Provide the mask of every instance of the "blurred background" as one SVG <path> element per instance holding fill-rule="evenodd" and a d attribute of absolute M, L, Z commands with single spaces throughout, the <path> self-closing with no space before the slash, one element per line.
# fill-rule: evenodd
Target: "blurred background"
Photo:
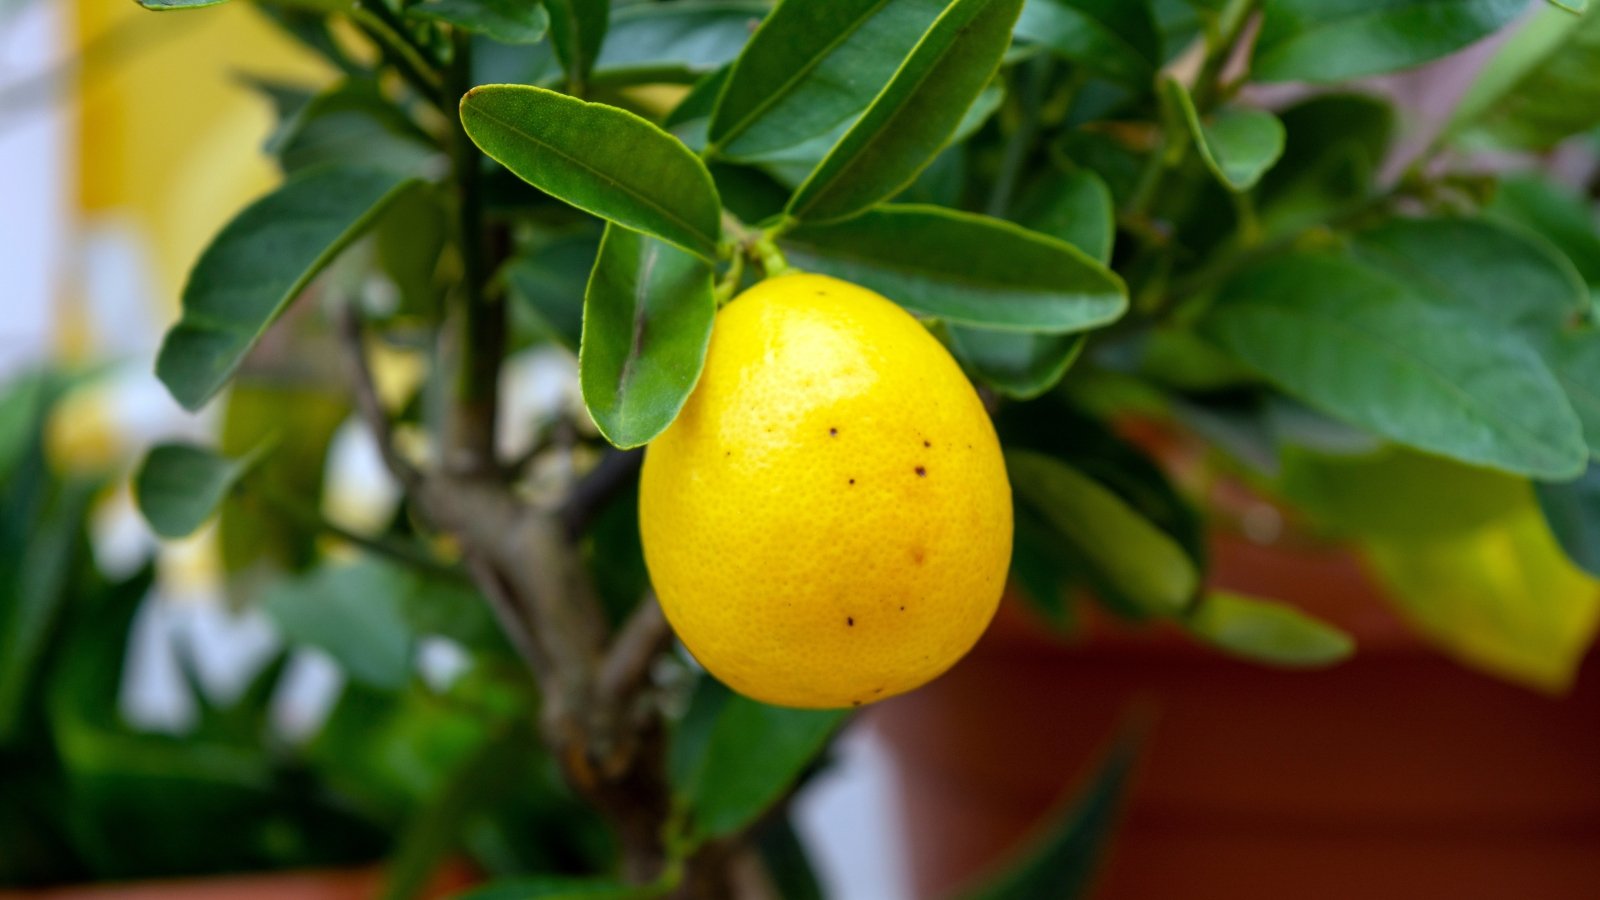
<path fill-rule="evenodd" d="M 326 520 L 354 530 L 393 518 L 398 494 L 345 405 L 316 406 L 317 354 L 264 351 L 256 365 L 271 388 L 193 416 L 180 410 L 151 371 L 188 267 L 218 228 L 279 178 L 261 148 L 275 130 L 274 86 L 328 80 L 325 64 L 242 3 L 188 16 L 152 16 L 127 1 L 0 0 L 0 385 L 0 467 L 12 485 L 51 484 L 38 517 L 7 522 L 0 585 L 17 596 L 69 595 L 80 610 L 46 647 L 32 641 L 26 617 L 9 619 L 0 652 L 0 885 L 134 880 L 250 870 L 338 869 L 358 872 L 399 845 L 429 840 L 404 826 L 438 789 L 489 708 L 513 703 L 468 670 L 461 641 L 431 636 L 418 646 L 425 689 L 396 684 L 384 648 L 356 651 L 359 672 L 315 645 L 330 626 L 289 598 L 267 598 L 274 615 L 230 595 L 251 565 L 211 527 L 184 541 L 159 543 L 135 508 L 128 482 L 143 448 L 167 438 L 230 435 L 241 448 L 269 422 L 328 452 L 286 477 L 320 481 Z M 1572 884 L 1600 884 L 1600 677 L 1591 658 L 1567 684 L 1539 683 L 1540 661 L 1506 667 L 1524 675 L 1504 681 L 1423 649 L 1350 558 L 1286 544 L 1270 508 L 1244 498 L 1238 520 L 1254 526 L 1214 547 L 1223 583 L 1295 600 L 1360 637 L 1357 660 L 1327 673 L 1269 673 L 1151 636 L 1112 635 L 1059 655 L 1009 611 L 972 660 L 930 690 L 894 701 L 853 724 L 799 802 L 799 838 L 814 851 L 829 897 L 887 900 L 924 894 L 1015 840 L 1098 751 L 1131 704 L 1150 709 L 1156 735 L 1112 872 L 1117 897 L 1242 897 L 1232 887 L 1190 892 L 1163 880 L 1163 872 L 1215 873 L 1212 884 L 1253 883 L 1256 896 L 1312 896 L 1322 874 L 1364 867 L 1376 897 L 1413 884 L 1423 897 L 1577 897 Z M 1495 38 L 1418 71 L 1370 82 L 1405 108 L 1395 170 L 1428 141 L 1496 43 Z M 525 785 L 519 813 L 471 826 L 474 852 L 516 866 L 532 846 L 559 862 L 588 852 L 539 784 Z M 511 365 L 507 422 L 528 423 L 577 403 L 573 356 L 549 346 L 522 354 Z M 1596 143 L 1572 142 L 1536 162 L 1553 180 L 1594 184 Z M 380 382 L 415 380 L 414 359 L 380 358 Z M 63 660 L 50 684 L 26 681 L 34 652 Z M 46 468 L 27 470 L 21 448 L 36 426 Z M 300 594 L 324 598 L 371 585 L 300 584 Z M 1020 746 L 1004 736 L 1032 727 L 1037 739 Z M 310 887 L 277 887 L 275 896 L 315 896 Z M 367 623 L 379 646 L 389 637 L 382 623 Z M 59 782 L 35 778 L 44 757 Z"/>

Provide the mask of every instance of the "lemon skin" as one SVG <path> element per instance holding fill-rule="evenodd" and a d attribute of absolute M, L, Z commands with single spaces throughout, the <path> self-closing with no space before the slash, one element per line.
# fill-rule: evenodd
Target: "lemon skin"
<path fill-rule="evenodd" d="M 942 345 L 902 308 L 867 290 L 829 277 L 797 273 L 764 281 L 733 300 L 717 317 L 702 376 L 678 418 L 647 450 L 641 480 L 640 521 L 646 561 L 664 612 L 684 645 L 706 669 L 732 688 L 758 700 L 791 707 L 830 708 L 867 704 L 919 687 L 951 666 L 974 645 L 995 612 L 1005 582 L 1012 539 L 1011 496 L 1001 451 L 990 420 L 973 387 Z"/>

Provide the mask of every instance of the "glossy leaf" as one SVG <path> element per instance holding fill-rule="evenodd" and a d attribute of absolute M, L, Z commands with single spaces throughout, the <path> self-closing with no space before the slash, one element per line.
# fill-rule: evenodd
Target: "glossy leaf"
<path fill-rule="evenodd" d="M 141 512 L 156 534 L 169 539 L 182 538 L 194 532 L 217 512 L 223 501 L 261 458 L 260 451 L 234 460 L 207 448 L 186 444 L 163 444 L 152 448 L 135 477 L 134 487 Z"/>
<path fill-rule="evenodd" d="M 1569 559 L 1576 565 L 1592 576 L 1600 576 L 1600 466 L 1592 462 L 1582 477 L 1572 482 L 1534 484 L 1537 498 L 1547 524 Z"/>
<path fill-rule="evenodd" d="M 279 188 L 246 208 L 218 234 L 196 264 L 183 291 L 181 320 L 168 332 L 156 362 L 157 375 L 186 409 L 197 410 L 222 388 L 260 337 L 315 276 L 368 227 L 395 197 L 415 182 L 395 173 L 350 164 L 309 170 L 285 181 Z"/>
<path fill-rule="evenodd" d="M 932 25 L 867 110 L 792 197 L 786 213 L 802 221 L 825 222 L 849 218 L 898 193 L 936 156 L 998 67 L 1021 6 L 1021 0 L 954 0 Z"/>
<path fill-rule="evenodd" d="M 627 448 L 645 444 L 670 425 L 692 391 L 703 366 L 716 309 L 711 266 L 659 240 L 613 225 L 608 227 L 585 295 L 580 373 L 583 398 L 601 433 L 616 446 Z"/>
<path fill-rule="evenodd" d="M 492 85 L 475 88 L 461 100 L 461 119 L 467 132 L 483 151 L 530 184 L 576 207 L 629 228 L 649 234 L 710 260 L 715 256 L 720 230 L 720 205 L 709 172 L 683 144 L 648 121 L 618 108 L 584 101 L 540 88 L 516 85 Z"/>
<path fill-rule="evenodd" d="M 713 153 L 734 159 L 760 158 L 825 134 L 865 110 L 945 6 L 944 0 L 834 0 L 824 3 L 789 0 L 779 4 L 752 36 L 736 62 L 712 116 L 709 133 Z"/>
<path fill-rule="evenodd" d="M 1227 653 L 1256 662 L 1287 668 L 1321 668 L 1343 661 L 1353 653 L 1355 646 L 1349 635 L 1286 604 L 1222 591 L 1211 591 L 1184 620 L 1185 626 L 1195 637 Z"/>
<path fill-rule="evenodd" d="M 930 206 L 894 205 L 838 224 L 801 227 L 779 241 L 793 264 L 864 285 L 915 312 L 952 322 L 1004 330 L 1067 333 L 1095 328 L 1116 320 L 1126 310 L 1126 292 L 1118 276 L 1070 245 L 997 219 Z"/>
<path fill-rule="evenodd" d="M 563 70 L 567 73 L 570 85 L 581 86 L 585 84 L 603 45 L 608 25 L 610 6 L 609 0 L 543 0 L 550 21 L 549 34 L 552 46 Z"/>
<path fill-rule="evenodd" d="M 1187 90 L 1174 77 L 1163 78 L 1162 87 L 1168 102 L 1174 105 L 1187 123 L 1191 135 L 1208 169 L 1229 189 L 1238 192 L 1246 191 L 1253 187 L 1282 154 L 1285 142 L 1284 125 L 1269 112 L 1245 107 L 1224 107 L 1207 121 L 1202 120 Z"/>
<path fill-rule="evenodd" d="M 1025 227 L 1073 245 L 1103 265 L 1109 265 L 1115 232 L 1115 209 L 1109 189 L 1098 175 L 1087 169 L 1077 169 L 1066 173 L 1050 173 L 1017 200 L 1013 218 Z"/>
<path fill-rule="evenodd" d="M 750 37 L 752 27 L 766 15 L 768 5 L 760 0 L 678 0 L 672 3 L 646 3 L 620 7 L 613 12 L 606 39 L 595 65 L 594 80 L 621 81 L 647 77 L 663 80 L 690 81 L 732 63 Z"/>
<path fill-rule="evenodd" d="M 1008 396 L 1020 399 L 1037 397 L 1055 385 L 1080 355 L 1087 340 L 1087 335 L 1022 334 L 967 327 L 952 327 L 949 331 L 951 351 L 981 380 Z"/>
<path fill-rule="evenodd" d="M 1078 791 L 1073 800 L 1021 854 L 1019 860 L 1007 866 L 989 882 L 958 896 L 966 900 L 1087 900 L 1096 875 L 1111 844 L 1121 807 L 1129 789 L 1143 736 L 1142 729 L 1125 728 Z"/>
<path fill-rule="evenodd" d="M 1033 451 L 1013 449 L 1006 454 L 1007 464 L 1018 500 L 1035 511 L 1092 566 L 1106 585 L 1150 615 L 1167 616 L 1179 614 L 1192 602 L 1199 587 L 1199 574 L 1187 553 L 1174 539 L 1161 531 L 1114 493 L 1068 464 Z"/>
<path fill-rule="evenodd" d="M 550 24 L 545 7 L 531 0 L 424 0 L 406 8 L 406 15 L 413 17 L 440 21 L 464 30 L 482 34 L 498 42 L 509 44 L 535 44 L 543 38 Z"/>
<path fill-rule="evenodd" d="M 1568 137 L 1600 126 L 1600 7 L 1591 7 L 1581 18 L 1559 9 L 1543 9 L 1506 42 L 1483 68 L 1459 104 L 1448 127 L 1452 133 L 1474 142 L 1524 149 L 1546 149 Z"/>
<path fill-rule="evenodd" d="M 439 151 L 428 134 L 416 125 L 406 113 L 386 99 L 373 81 L 350 78 L 307 99 L 282 121 L 264 146 L 267 152 L 276 156 L 287 174 L 324 164 L 334 164 L 358 157 L 365 165 L 406 174 L 417 174 Z"/>
<path fill-rule="evenodd" d="M 281 581 L 266 592 L 261 606 L 289 642 L 315 647 L 329 654 L 347 676 L 378 689 L 401 689 L 410 677 L 414 641 L 401 609 L 401 599 L 408 587 L 405 573 L 382 561 L 366 560 L 350 564 L 325 566 L 305 576 Z"/>
<path fill-rule="evenodd" d="M 1527 7 L 1524 0 L 1379 0 L 1369 3 L 1340 0 L 1267 0 L 1254 54 L 1251 72 L 1257 80 L 1331 82 L 1408 68 L 1452 53 L 1508 24 Z"/>
<path fill-rule="evenodd" d="M 698 747 L 675 748 L 674 791 L 689 810 L 692 833 L 701 841 L 733 834 L 752 822 L 788 790 L 847 717 L 845 710 L 805 710 L 772 706 L 726 691 L 713 688 L 697 693 L 695 702 L 714 712 L 713 716 L 699 715 L 702 724 L 709 721 L 709 730 L 689 736 Z M 688 716 L 697 717 L 692 706 Z"/>
<path fill-rule="evenodd" d="M 1028 0 L 1015 27 L 1015 34 L 1019 39 L 1043 45 L 1059 56 L 1093 71 L 1142 89 L 1147 88 L 1154 73 L 1162 61 L 1161 40 L 1146 0 Z"/>
<path fill-rule="evenodd" d="M 1587 455 L 1578 422 L 1557 381 L 1532 350 L 1517 336 L 1467 311 L 1445 308 L 1419 296 L 1397 280 L 1347 259 L 1324 253 L 1299 253 L 1251 269 L 1226 285 L 1203 327 L 1233 355 L 1309 405 L 1405 444 L 1469 462 L 1542 477 L 1575 477 Z"/>

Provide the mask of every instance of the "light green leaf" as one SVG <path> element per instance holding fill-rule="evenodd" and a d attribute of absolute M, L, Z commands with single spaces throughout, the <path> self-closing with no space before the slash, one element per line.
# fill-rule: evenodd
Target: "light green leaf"
<path fill-rule="evenodd" d="M 791 198 L 787 211 L 791 217 L 812 222 L 836 221 L 856 215 L 902 190 L 939 152 L 998 67 L 1023 0 L 954 0 L 932 25 L 868 109 Z"/>
<path fill-rule="evenodd" d="M 694 702 L 705 707 L 698 715 L 691 705 L 689 719 L 710 724 L 709 731 L 680 732 L 680 740 L 689 740 L 690 746 L 674 748 L 675 761 L 673 785 L 675 795 L 689 812 L 692 834 L 700 841 L 734 834 L 754 821 L 786 792 L 845 720 L 846 710 L 808 710 L 774 707 L 713 686 L 698 692 Z"/>
<path fill-rule="evenodd" d="M 261 458 L 265 447 L 238 459 L 229 458 L 210 449 L 188 444 L 163 444 L 152 448 L 135 477 L 134 487 L 139 507 L 146 520 L 158 535 L 172 540 L 190 535 L 215 514 L 226 497 Z"/>
<path fill-rule="evenodd" d="M 461 101 L 461 119 L 469 135 L 482 150 L 528 183 L 580 209 L 671 243 L 707 259 L 715 259 L 720 231 L 720 204 L 711 177 L 697 157 L 680 142 L 643 118 L 618 108 L 584 101 L 545 89 L 519 85 L 491 85 L 474 88 Z"/>
<path fill-rule="evenodd" d="M 1508 24 L 1527 7 L 1523 0 L 1274 0 L 1267 1 L 1250 71 L 1257 80 L 1334 82 L 1408 68 L 1452 53 Z"/>
<path fill-rule="evenodd" d="M 352 165 L 337 165 L 309 170 L 292 177 L 274 191 L 245 209 L 217 235 L 196 264 L 183 291 L 181 320 L 168 332 L 156 362 L 157 374 L 175 398 L 187 409 L 197 410 L 222 389 L 259 338 L 316 275 L 371 224 L 392 200 L 416 182 L 393 172 Z"/>
<path fill-rule="evenodd" d="M 1322 668 L 1345 660 L 1353 653 L 1355 644 L 1346 633 L 1282 603 L 1221 591 L 1211 591 L 1184 620 L 1185 626 L 1195 637 L 1223 651 L 1245 659 L 1286 668 Z"/>
<path fill-rule="evenodd" d="M 1067 464 L 1033 451 L 1012 449 L 1005 456 L 1019 504 L 1025 504 L 1035 511 L 1092 566 L 1106 585 L 1150 615 L 1167 616 L 1179 614 L 1192 602 L 1200 585 L 1199 574 L 1189 556 L 1177 542 L 1138 513 L 1119 496 Z"/>
<path fill-rule="evenodd" d="M 1298 253 L 1250 269 L 1224 286 L 1203 327 L 1225 349 L 1307 404 L 1402 443 L 1464 461 L 1540 477 L 1571 478 L 1580 472 L 1587 453 L 1578 421 L 1555 378 L 1521 338 L 1466 310 L 1446 308 L 1419 296 L 1401 282 L 1355 261 L 1326 253 Z"/>
<path fill-rule="evenodd" d="M 946 5 L 944 0 L 834 0 L 826 3 L 786 0 L 771 13 L 752 36 L 736 63 L 712 116 L 709 134 L 712 153 L 733 159 L 759 159 L 825 134 L 865 110 Z"/>
<path fill-rule="evenodd" d="M 585 297 L 580 372 L 583 398 L 601 433 L 616 446 L 628 448 L 645 444 L 670 425 L 692 391 L 703 366 L 716 309 L 711 266 L 661 241 L 612 225 L 607 228 Z"/>
<path fill-rule="evenodd" d="M 1222 108 L 1207 123 L 1202 121 L 1190 95 L 1180 82 L 1169 76 L 1162 79 L 1162 87 L 1168 102 L 1174 105 L 1182 115 L 1206 165 L 1225 187 L 1237 192 L 1246 191 L 1253 187 L 1282 154 L 1285 142 L 1285 127 L 1274 115 L 1262 110 L 1236 106 Z"/>
<path fill-rule="evenodd" d="M 890 205 L 843 223 L 799 228 L 779 240 L 791 263 L 863 285 L 916 312 L 951 322 L 1003 330 L 1066 333 L 1092 329 L 1116 320 L 1127 309 L 1125 289 L 1117 276 L 1070 245 L 997 219 L 930 206 Z"/>
<path fill-rule="evenodd" d="M 1146 0 L 1028 0 L 1015 27 L 1015 34 L 1019 39 L 1043 45 L 1063 58 L 1142 90 L 1147 89 L 1153 74 L 1162 62 L 1161 40 Z"/>
<path fill-rule="evenodd" d="M 1572 135 L 1600 126 L 1600 7 L 1591 7 L 1581 18 L 1559 9 L 1543 9 L 1511 37 L 1482 70 L 1454 112 L 1446 132 L 1470 142 L 1523 149 L 1546 149 Z"/>
<path fill-rule="evenodd" d="M 261 606 L 290 642 L 315 647 L 329 654 L 348 677 L 380 689 L 398 689 L 405 685 L 411 674 L 414 637 L 406 623 L 401 600 L 412 587 L 407 573 L 379 560 L 363 560 L 352 564 L 324 566 L 304 576 L 284 579 L 267 590 Z"/>
<path fill-rule="evenodd" d="M 550 24 L 545 7 L 531 0 L 424 0 L 406 8 L 406 16 L 444 22 L 464 30 L 482 34 L 498 42 L 510 44 L 535 44 L 543 38 Z"/>
<path fill-rule="evenodd" d="M 991 881 L 959 896 L 965 900 L 1083 900 L 1090 895 L 1095 878 L 1113 839 L 1120 808 L 1128 792 L 1144 730 L 1126 726 L 1078 792 L 1072 804 L 1066 807 L 1041 835 L 1024 847 L 1018 858 Z"/>
<path fill-rule="evenodd" d="M 610 10 L 609 0 L 543 0 L 550 21 L 549 34 L 557 59 L 568 76 L 569 84 L 581 91 L 602 48 L 607 29 Z"/>

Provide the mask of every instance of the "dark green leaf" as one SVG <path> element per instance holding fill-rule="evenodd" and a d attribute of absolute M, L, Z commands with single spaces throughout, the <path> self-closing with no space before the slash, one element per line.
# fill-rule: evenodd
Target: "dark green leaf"
<path fill-rule="evenodd" d="M 597 239 L 592 234 L 584 233 L 557 238 L 528 248 L 507 263 L 503 276 L 513 298 L 518 301 L 518 309 L 525 311 L 535 320 L 535 328 L 545 337 L 552 338 L 575 353 L 580 347 L 584 296 L 590 274 L 594 268 L 599 248 Z"/>
<path fill-rule="evenodd" d="M 1018 38 L 1046 46 L 1053 52 L 1090 70 L 1132 85 L 1142 90 L 1148 88 L 1152 76 L 1162 59 L 1161 41 L 1146 0 L 1028 0 L 1014 29 Z"/>
<path fill-rule="evenodd" d="M 603 45 L 608 25 L 610 6 L 609 0 L 544 0 L 550 22 L 549 34 L 555 53 L 571 84 L 578 87 L 584 85 Z"/>
<path fill-rule="evenodd" d="M 1284 150 L 1285 132 L 1283 124 L 1271 113 L 1246 107 L 1225 107 L 1203 122 L 1187 90 L 1176 78 L 1166 77 L 1161 81 L 1166 101 L 1174 105 L 1187 123 L 1192 137 L 1208 169 L 1228 188 L 1237 192 L 1249 191 L 1278 159 Z"/>
<path fill-rule="evenodd" d="M 1550 371 L 1519 337 L 1467 311 L 1444 307 L 1418 296 L 1399 281 L 1353 261 L 1324 253 L 1297 253 L 1243 273 L 1225 286 L 1204 327 L 1231 353 L 1307 404 L 1405 444 L 1469 462 L 1542 477 L 1567 478 L 1577 475 L 1587 454 L 1577 419 Z"/>
<path fill-rule="evenodd" d="M 1151 615 L 1168 616 L 1181 613 L 1193 599 L 1199 587 L 1199 575 L 1188 553 L 1171 537 L 1161 531 L 1115 493 L 1065 463 L 1033 451 L 1012 449 L 1005 456 L 1019 504 L 1027 504 L 1085 559 L 1110 587 Z"/>
<path fill-rule="evenodd" d="M 787 213 L 804 221 L 823 222 L 848 218 L 901 191 L 936 156 L 995 71 L 1006 48 L 1022 0 L 956 0 L 937 19 L 862 116 L 791 198 Z"/>
<path fill-rule="evenodd" d="M 1115 229 L 1114 207 L 1110 191 L 1102 180 L 1089 169 L 1076 169 L 1066 173 L 1050 173 L 1017 201 L 1013 218 L 1025 227 L 1071 244 L 1105 266 L 1110 262 Z"/>
<path fill-rule="evenodd" d="M 1143 732 L 1127 726 L 1071 803 L 1021 855 L 1019 859 L 985 884 L 960 896 L 965 900 L 1077 900 L 1088 897 L 1096 873 L 1111 842 L 1120 806 L 1129 786 Z"/>
<path fill-rule="evenodd" d="M 952 352 L 980 379 L 1006 395 L 1021 399 L 1036 397 L 1055 385 L 1078 357 L 1087 341 L 1085 334 L 1026 334 L 953 326 L 948 331 Z"/>
<path fill-rule="evenodd" d="M 584 401 L 602 434 L 616 446 L 627 448 L 645 444 L 670 425 L 694 387 L 703 365 L 716 310 L 711 267 L 697 258 L 652 238 L 612 225 L 607 228 L 585 297 L 580 378 Z"/>
<path fill-rule="evenodd" d="M 785 900 L 826 900 L 826 896 L 804 845 L 787 816 L 762 826 L 757 836 L 757 847 L 767 873 L 777 891 L 777 895 Z"/>
<path fill-rule="evenodd" d="M 606 39 L 595 66 L 594 80 L 636 80 L 641 77 L 687 82 L 732 63 L 750 36 L 752 27 L 767 13 L 768 5 L 760 0 L 679 0 L 671 3 L 645 3 L 620 7 L 613 13 Z"/>
<path fill-rule="evenodd" d="M 237 459 L 229 458 L 208 448 L 187 444 L 162 444 L 151 449 L 135 478 L 135 493 L 142 514 L 157 534 L 168 539 L 182 538 L 192 533 L 214 515 L 225 498 L 262 457 L 259 451 Z"/>
<path fill-rule="evenodd" d="M 700 753 L 679 753 L 688 758 L 675 769 L 674 791 L 690 812 L 693 832 L 699 839 L 713 839 L 735 833 L 752 822 L 787 791 L 848 715 L 844 710 L 806 710 L 775 707 L 734 694 L 719 699 L 713 693 L 697 700 L 715 705 L 715 717 Z"/>
<path fill-rule="evenodd" d="M 527 182 L 574 206 L 637 231 L 649 234 L 711 260 L 715 258 L 720 230 L 720 204 L 711 177 L 699 160 L 678 140 L 642 118 L 615 107 L 586 102 L 541 88 L 516 85 L 490 85 L 472 89 L 461 101 L 461 119 L 470 137 L 488 154 Z"/>
<path fill-rule="evenodd" d="M 532 0 L 425 0 L 408 7 L 406 11 L 407 16 L 440 21 L 465 30 L 483 34 L 501 43 L 514 44 L 532 44 L 542 40 L 550 23 L 545 7 Z"/>
<path fill-rule="evenodd" d="M 1230 654 L 1254 661 L 1287 668 L 1321 668 L 1343 661 L 1354 651 L 1354 642 L 1344 632 L 1284 604 L 1222 591 L 1211 591 L 1184 620 L 1185 625 L 1195 637 Z"/>
<path fill-rule="evenodd" d="M 365 560 L 351 564 L 325 566 L 303 577 L 284 579 L 267 591 L 262 606 L 289 641 L 318 648 L 329 654 L 350 678 L 378 688 L 399 689 L 410 677 L 414 638 L 405 621 L 401 602 L 409 587 L 406 573 L 382 561 Z"/>
<path fill-rule="evenodd" d="M 1592 462 L 1582 477 L 1574 481 L 1562 483 L 1534 483 L 1538 500 L 1547 524 L 1570 560 L 1589 574 L 1600 577 L 1600 466 Z"/>
<path fill-rule="evenodd" d="M 1525 149 L 1546 149 L 1567 138 L 1600 125 L 1600 6 L 1591 7 L 1581 18 L 1557 9 L 1542 10 L 1505 43 L 1483 69 L 1456 109 L 1449 126 L 1449 131 L 1475 142 Z"/>
<path fill-rule="evenodd" d="M 1558 248 L 1576 268 L 1589 287 L 1592 297 L 1600 297 L 1600 224 L 1590 206 L 1581 195 L 1535 176 L 1520 176 L 1502 180 L 1486 212 L 1496 219 L 1517 224 L 1538 234 Z"/>
<path fill-rule="evenodd" d="M 628 886 L 608 881 L 547 876 L 503 881 L 470 890 L 458 896 L 457 900 L 646 900 L 655 894 L 646 888 Z"/>
<path fill-rule="evenodd" d="M 1095 328 L 1116 320 L 1126 310 L 1126 291 L 1117 276 L 1072 246 L 998 219 L 929 206 L 891 205 L 844 223 L 799 228 L 779 241 L 792 263 L 863 285 L 916 312 L 952 322 L 1004 330 L 1068 333 Z"/>
<path fill-rule="evenodd" d="M 714 153 L 734 159 L 761 158 L 825 134 L 865 110 L 944 7 L 942 0 L 840 0 L 824 3 L 790 0 L 780 4 L 756 31 L 737 61 L 713 114 L 709 134 Z"/>
<path fill-rule="evenodd" d="M 1267 233 L 1288 233 L 1334 218 L 1371 197 L 1377 173 L 1389 150 L 1395 123 L 1394 109 L 1379 97 L 1354 93 L 1333 93 L 1316 96 L 1281 111 L 1280 117 L 1287 136 L 1280 161 L 1266 172 L 1260 183 L 1259 198 L 1263 228 Z"/>
<path fill-rule="evenodd" d="M 1254 54 L 1251 74 L 1259 80 L 1332 82 L 1407 68 L 1450 54 L 1506 25 L 1527 7 L 1525 0 L 1375 0 L 1369 3 L 1346 0 L 1268 0 Z"/>
<path fill-rule="evenodd" d="M 222 230 L 196 263 L 183 292 L 181 318 L 167 335 L 157 359 L 156 372 L 175 398 L 187 409 L 197 410 L 226 384 L 246 354 L 303 288 L 376 219 L 389 202 L 415 182 L 393 172 L 342 164 L 309 170 L 287 180 L 276 191 L 250 205 Z"/>

